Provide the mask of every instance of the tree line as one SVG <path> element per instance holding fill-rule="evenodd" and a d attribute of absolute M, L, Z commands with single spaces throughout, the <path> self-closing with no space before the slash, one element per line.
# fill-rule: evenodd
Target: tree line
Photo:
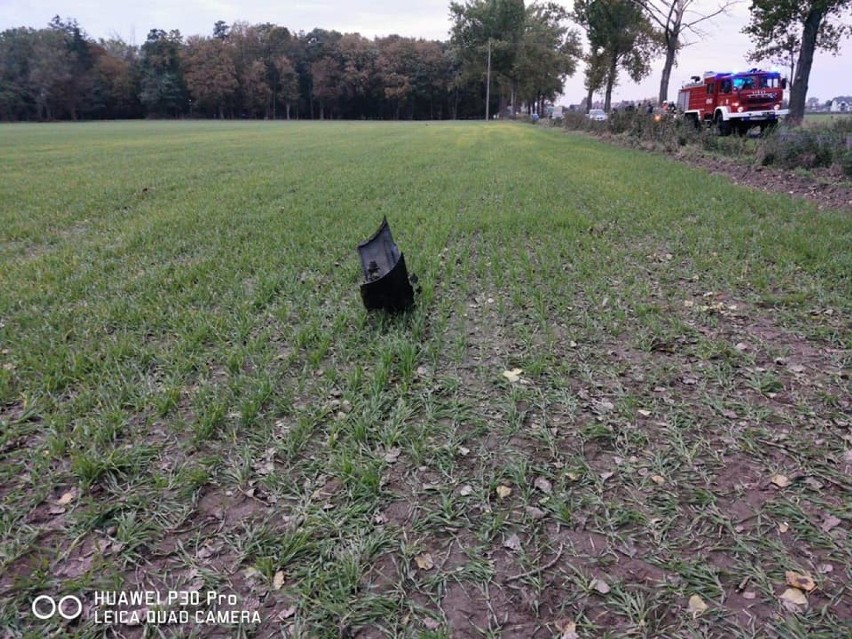
<path fill-rule="evenodd" d="M 446 42 L 394 35 L 369 39 L 358 34 L 317 28 L 305 34 L 275 24 L 215 23 L 210 36 L 184 36 L 177 30 L 152 29 L 140 47 L 116 38 L 93 40 L 74 19 L 55 17 L 45 29 L 17 28 L 0 32 L 0 120 L 11 121 L 189 117 L 250 118 L 444 119 L 482 117 L 485 91 L 485 52 L 479 36 L 490 37 L 494 48 L 493 113 L 506 105 L 509 85 L 518 104 L 540 106 L 560 93 L 565 75 L 574 71 L 578 51 L 576 34 L 565 26 L 567 12 L 555 5 L 524 5 L 523 0 L 479 0 L 472 4 L 487 7 L 486 25 Z M 502 30 L 511 20 L 512 42 L 506 42 Z M 520 12 L 509 16 L 507 7 Z"/>
<path fill-rule="evenodd" d="M 574 0 L 571 11 L 556 3 L 518 0 L 467 0 L 449 3 L 452 24 L 449 41 L 429 40 L 394 35 L 369 39 L 357 34 L 319 29 L 296 33 L 276 24 L 216 23 L 209 36 L 184 36 L 177 30 L 152 29 L 140 47 L 116 38 L 93 40 L 74 19 L 55 17 L 45 29 L 17 28 L 0 32 L 0 120 L 114 119 L 152 117 L 412 119 L 477 118 L 489 113 L 544 112 L 545 104 L 561 93 L 564 81 L 584 61 L 587 108 L 594 93 L 603 93 L 606 111 L 622 73 L 637 83 L 648 75 L 654 58 L 664 58 L 658 100 L 668 101 L 671 72 L 684 48 L 705 34 L 700 24 L 723 13 L 736 0 L 719 0 L 717 7 L 699 11 L 698 0 Z M 852 31 L 848 14 L 852 0 L 751 0 L 749 25 L 742 30 L 752 39 L 751 60 L 780 62 L 790 67 L 792 120 L 801 120 L 815 49 L 838 53 L 840 40 Z"/>

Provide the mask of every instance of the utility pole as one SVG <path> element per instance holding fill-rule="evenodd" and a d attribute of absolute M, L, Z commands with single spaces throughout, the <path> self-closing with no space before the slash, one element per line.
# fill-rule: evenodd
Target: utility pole
<path fill-rule="evenodd" d="M 489 38 L 488 42 L 487 65 L 487 74 L 486 97 L 486 103 L 485 118 L 488 122 L 490 118 L 490 83 L 491 61 L 491 39 Z"/>

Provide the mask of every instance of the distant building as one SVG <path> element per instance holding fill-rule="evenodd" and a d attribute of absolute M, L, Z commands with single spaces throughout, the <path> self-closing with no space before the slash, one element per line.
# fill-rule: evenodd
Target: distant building
<path fill-rule="evenodd" d="M 850 103 L 852 102 L 852 98 L 846 97 L 840 97 L 833 99 L 830 108 L 831 113 L 845 113 L 850 111 Z"/>

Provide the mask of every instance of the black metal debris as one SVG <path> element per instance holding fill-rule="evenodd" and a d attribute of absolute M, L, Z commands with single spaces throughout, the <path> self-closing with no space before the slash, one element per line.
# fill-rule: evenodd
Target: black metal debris
<path fill-rule="evenodd" d="M 382 309 L 392 312 L 402 311 L 414 304 L 414 291 L 410 283 L 404 257 L 395 244 L 386 218 L 384 218 L 382 224 L 373 236 L 357 246 L 362 265 L 365 281 L 360 288 L 362 300 L 368 310 Z"/>

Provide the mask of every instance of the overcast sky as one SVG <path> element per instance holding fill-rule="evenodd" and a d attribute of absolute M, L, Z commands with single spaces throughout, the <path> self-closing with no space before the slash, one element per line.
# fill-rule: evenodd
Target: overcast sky
<path fill-rule="evenodd" d="M 23 26 L 43 28 L 55 14 L 75 19 L 92 38 L 104 38 L 117 35 L 129 42 L 142 45 L 150 28 L 179 29 L 183 35 L 210 34 L 215 21 L 256 23 L 271 22 L 295 31 L 309 31 L 315 27 L 344 32 L 358 32 L 367 37 L 392 34 L 446 40 L 450 26 L 448 0 L 292 0 L 286 3 L 262 0 L 137 0 L 128 3 L 89 0 L 0 0 L 0 30 Z M 669 99 L 676 99 L 676 89 L 691 76 L 710 70 L 716 71 L 739 70 L 754 66 L 745 59 L 750 46 L 747 38 L 739 32 L 748 21 L 748 1 L 744 0 L 725 14 L 704 25 L 705 37 L 680 52 L 679 65 L 673 70 Z M 852 93 L 852 41 L 845 40 L 839 57 L 818 53 L 811 76 L 808 95 L 823 100 Z M 650 77 L 638 86 L 624 77 L 614 92 L 614 100 L 654 97 L 658 91 L 661 61 L 656 64 Z M 579 102 L 584 95 L 582 69 L 566 82 L 564 103 Z M 710 10 L 718 5 L 716 0 L 698 0 L 696 7 Z M 570 8 L 574 1 L 567 0 L 560 3 Z"/>

